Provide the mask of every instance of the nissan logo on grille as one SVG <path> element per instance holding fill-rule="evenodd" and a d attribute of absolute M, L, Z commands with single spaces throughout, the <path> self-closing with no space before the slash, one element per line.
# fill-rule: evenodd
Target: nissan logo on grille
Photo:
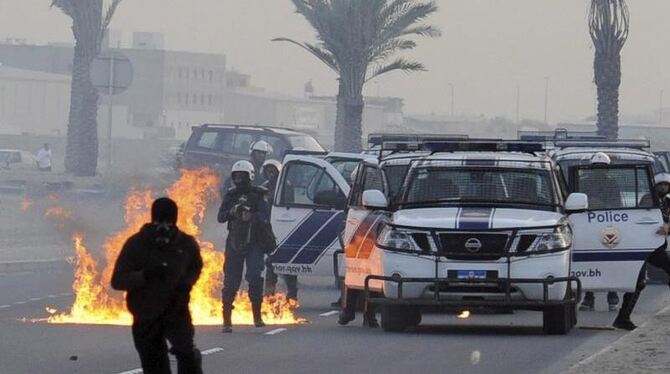
<path fill-rule="evenodd" d="M 468 252 L 472 253 L 476 253 L 480 251 L 482 247 L 482 244 L 480 240 L 475 238 L 469 238 L 465 243 L 465 248 Z"/>

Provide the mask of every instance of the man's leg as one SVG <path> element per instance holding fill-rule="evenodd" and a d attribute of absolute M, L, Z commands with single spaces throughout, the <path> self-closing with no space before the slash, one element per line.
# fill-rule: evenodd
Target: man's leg
<path fill-rule="evenodd" d="M 202 358 L 200 353 L 194 345 L 194 336 L 195 332 L 187 305 L 175 311 L 168 319 L 166 326 L 165 335 L 171 346 L 170 352 L 175 355 L 177 362 L 178 374 L 202 374 Z"/>
<path fill-rule="evenodd" d="M 639 274 L 636 287 L 636 291 L 632 293 L 625 293 L 623 299 L 622 305 L 616 318 L 613 324 L 614 327 L 630 331 L 635 329 L 637 326 L 631 321 L 630 317 L 642 291 L 646 286 L 646 264 L 644 264 Z"/>
<path fill-rule="evenodd" d="M 241 283 L 244 263 L 244 256 L 231 250 L 226 252 L 224 267 L 224 285 L 222 293 L 223 323 L 223 331 L 227 333 L 232 332 L 232 316 L 233 304 Z"/>
<path fill-rule="evenodd" d="M 342 297 L 343 307 L 339 315 L 338 324 L 345 325 L 354 320 L 356 316 L 355 314 L 358 301 L 358 297 L 360 292 L 362 291 L 350 289 L 345 286 L 343 288 L 343 293 Z"/>
<path fill-rule="evenodd" d="M 580 311 L 593 311 L 594 309 L 595 300 L 594 293 L 592 292 L 586 292 L 582 302 L 579 308 Z"/>
<path fill-rule="evenodd" d="M 136 321 L 132 327 L 132 332 L 134 343 L 139 355 L 144 374 L 170 374 L 170 367 L 167 346 L 164 334 L 164 324 L 162 320 L 153 320 L 149 321 Z"/>
<path fill-rule="evenodd" d="M 262 319 L 261 310 L 263 294 L 263 282 L 262 273 L 264 269 L 264 254 L 262 250 L 255 248 L 246 254 L 246 271 L 245 278 L 248 283 L 249 296 L 252 306 L 252 310 L 254 317 L 254 322 L 256 327 L 263 327 L 265 325 Z"/>
<path fill-rule="evenodd" d="M 652 253 L 652 255 L 648 258 L 647 262 L 656 267 L 661 269 L 665 271 L 670 279 L 670 258 L 667 252 L 667 243 Z"/>
<path fill-rule="evenodd" d="M 286 283 L 287 291 L 287 298 L 289 299 L 296 300 L 297 302 L 298 294 L 298 280 L 296 275 L 283 275 L 284 282 Z"/>
<path fill-rule="evenodd" d="M 264 293 L 267 297 L 275 294 L 277 281 L 278 281 L 278 277 L 274 270 L 271 259 L 271 256 L 267 256 L 265 264 L 266 264 L 265 281 Z"/>
<path fill-rule="evenodd" d="M 617 306 L 619 302 L 619 297 L 617 293 L 615 292 L 608 292 L 607 295 L 607 299 L 609 311 L 613 312 L 617 310 Z"/>

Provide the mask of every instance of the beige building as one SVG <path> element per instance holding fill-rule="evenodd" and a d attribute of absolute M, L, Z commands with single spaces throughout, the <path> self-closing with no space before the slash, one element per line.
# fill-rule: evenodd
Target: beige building
<path fill-rule="evenodd" d="M 64 135 L 68 120 L 70 89 L 70 77 L 65 75 L 19 69 L 7 66 L 0 65 L 0 134 L 28 134 L 51 135 Z"/>

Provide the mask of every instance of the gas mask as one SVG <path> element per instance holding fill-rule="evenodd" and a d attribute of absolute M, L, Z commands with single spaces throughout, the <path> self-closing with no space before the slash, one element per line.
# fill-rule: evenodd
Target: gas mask
<path fill-rule="evenodd" d="M 157 222 L 159 223 L 154 223 L 155 241 L 159 246 L 164 246 L 168 245 L 171 241 L 173 235 L 172 234 L 174 230 L 174 225 L 166 222 Z"/>

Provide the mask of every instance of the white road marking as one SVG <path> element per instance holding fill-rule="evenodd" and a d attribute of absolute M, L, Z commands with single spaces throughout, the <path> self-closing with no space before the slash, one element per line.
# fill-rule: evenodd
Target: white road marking
<path fill-rule="evenodd" d="M 287 331 L 287 329 L 285 328 L 279 328 L 265 333 L 265 335 L 275 335 L 285 331 Z"/>
<path fill-rule="evenodd" d="M 51 294 L 51 295 L 46 296 L 49 298 L 56 298 L 59 296 L 55 295 Z"/>
<path fill-rule="evenodd" d="M 30 301 L 39 301 L 42 299 L 40 298 L 31 298 Z"/>
<path fill-rule="evenodd" d="M 203 356 L 210 355 L 215 353 L 222 352 L 223 350 L 223 348 L 219 347 L 215 347 L 201 352 L 201 353 Z"/>
<path fill-rule="evenodd" d="M 59 295 L 64 296 L 69 296 L 72 294 L 70 293 L 62 293 Z"/>
<path fill-rule="evenodd" d="M 329 317 L 335 315 L 339 313 L 339 311 L 335 310 L 320 314 L 321 317 Z"/>
<path fill-rule="evenodd" d="M 12 304 L 17 305 L 21 305 L 26 304 L 26 301 L 18 301 L 20 302 L 15 302 Z"/>
<path fill-rule="evenodd" d="M 134 369 L 132 370 L 119 373 L 120 374 L 138 374 L 143 373 L 143 370 L 140 368 L 136 369 Z"/>
<path fill-rule="evenodd" d="M 5 309 L 11 307 L 11 305 L 0 305 L 0 309 Z"/>

